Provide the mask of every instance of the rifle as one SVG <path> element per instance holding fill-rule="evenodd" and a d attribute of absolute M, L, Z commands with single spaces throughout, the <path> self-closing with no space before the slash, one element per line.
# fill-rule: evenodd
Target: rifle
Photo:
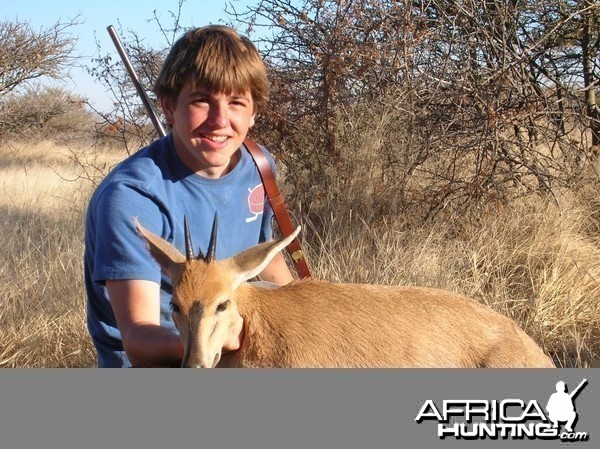
<path fill-rule="evenodd" d="M 151 104 L 146 92 L 142 86 L 136 73 L 120 40 L 113 26 L 109 25 L 107 30 L 120 56 L 141 100 L 157 132 L 161 138 L 166 136 L 166 132 Z"/>
<path fill-rule="evenodd" d="M 265 192 L 273 210 L 275 218 L 284 237 L 290 235 L 294 230 L 282 196 L 277 185 L 269 163 L 264 154 L 255 142 L 247 138 L 243 141 L 245 147 L 252 157 L 260 175 Z M 157 132 L 161 138 L 166 136 L 166 132 L 145 91 L 113 26 L 109 25 L 107 29 L 141 100 Z M 295 268 L 300 278 L 310 278 L 311 274 L 303 251 L 297 236 L 287 247 Z"/>
<path fill-rule="evenodd" d="M 584 378 L 579 384 L 569 395 L 571 399 L 573 399 L 587 383 L 587 379 Z"/>

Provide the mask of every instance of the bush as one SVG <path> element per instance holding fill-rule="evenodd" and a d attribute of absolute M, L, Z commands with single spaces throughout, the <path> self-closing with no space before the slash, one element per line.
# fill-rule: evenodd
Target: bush
<path fill-rule="evenodd" d="M 94 115 L 86 109 L 86 102 L 82 97 L 69 93 L 62 89 L 54 87 L 28 88 L 24 93 L 6 95 L 0 103 L 0 137 L 4 139 L 19 138 L 24 137 L 35 140 L 61 137 L 62 142 L 89 137 L 94 125 Z"/>

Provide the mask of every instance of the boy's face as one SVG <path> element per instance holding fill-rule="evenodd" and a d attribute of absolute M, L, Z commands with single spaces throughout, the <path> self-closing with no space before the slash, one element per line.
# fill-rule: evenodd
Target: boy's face
<path fill-rule="evenodd" d="M 229 172 L 235 165 L 239 158 L 236 152 L 246 137 L 248 131 L 254 124 L 255 115 L 253 99 L 250 92 L 226 94 L 211 92 L 202 88 L 192 89 L 187 85 L 181 91 L 176 100 L 162 99 L 161 103 L 167 121 L 172 127 L 175 146 L 178 155 L 191 170 L 205 177 L 218 178 Z"/>

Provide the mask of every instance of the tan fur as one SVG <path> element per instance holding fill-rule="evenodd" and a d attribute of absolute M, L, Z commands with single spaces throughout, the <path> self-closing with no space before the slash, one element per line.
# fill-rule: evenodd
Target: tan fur
<path fill-rule="evenodd" d="M 176 262 L 163 267 L 174 274 L 174 302 L 179 305 L 180 312 L 174 314 L 187 353 L 183 363 L 187 366 L 250 367 L 555 367 L 552 362 L 537 345 L 513 320 L 469 298 L 449 292 L 432 288 L 341 284 L 312 280 L 295 281 L 276 290 L 242 282 L 254 275 L 296 235 L 282 241 L 259 245 L 229 260 L 206 263 L 199 261 Z M 222 333 L 240 315 L 244 321 L 244 340 L 239 350 L 221 356 Z M 197 329 L 190 328 L 187 313 L 195 302 L 202 305 L 203 314 Z M 217 311 L 217 305 L 228 301 L 226 310 Z M 152 253 L 159 261 L 165 255 Z M 189 344 L 192 338 L 197 344 Z"/>
<path fill-rule="evenodd" d="M 236 297 L 240 314 L 245 318 L 246 338 L 241 350 L 223 357 L 219 366 L 300 367 L 554 367 L 553 363 L 541 350 L 512 320 L 473 300 L 441 290 L 413 287 L 391 287 L 329 283 L 312 280 L 298 281 L 276 290 L 268 290 L 246 284 L 237 288 Z"/>

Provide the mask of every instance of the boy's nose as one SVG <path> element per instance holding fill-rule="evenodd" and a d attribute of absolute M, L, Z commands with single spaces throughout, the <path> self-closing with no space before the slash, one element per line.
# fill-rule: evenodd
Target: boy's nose
<path fill-rule="evenodd" d="M 218 103 L 213 105 L 210 109 L 209 114 L 209 120 L 210 124 L 216 127 L 221 128 L 226 128 L 229 124 L 229 119 L 227 110 L 226 105 L 218 104 Z"/>

